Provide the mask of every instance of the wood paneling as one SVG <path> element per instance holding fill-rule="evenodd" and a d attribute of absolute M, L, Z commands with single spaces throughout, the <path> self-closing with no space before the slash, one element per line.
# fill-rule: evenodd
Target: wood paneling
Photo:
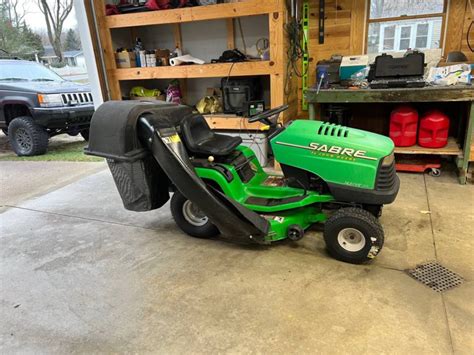
<path fill-rule="evenodd" d="M 366 0 L 327 0 L 325 10 L 325 33 L 324 44 L 318 44 L 318 23 L 319 17 L 318 8 L 319 0 L 309 0 L 310 10 L 309 35 L 308 44 L 310 65 L 309 70 L 309 86 L 314 85 L 316 79 L 315 70 L 317 62 L 324 59 L 328 59 L 334 54 L 347 55 L 363 53 L 365 25 L 366 19 Z M 298 101 L 298 115 L 302 117 L 307 117 L 307 113 L 301 110 L 302 91 L 301 84 L 301 80 L 299 80 Z"/>
<path fill-rule="evenodd" d="M 470 61 L 474 61 L 474 53 L 469 48 L 467 42 L 467 37 L 469 26 L 474 20 L 474 15 L 471 8 L 468 2 L 466 4 L 466 9 L 464 19 L 462 36 L 461 41 L 461 51 L 467 55 Z M 471 47 L 474 47 L 474 24 L 470 30 L 470 43 Z M 474 1 L 471 0 L 473 8 L 474 8 Z"/>
<path fill-rule="evenodd" d="M 463 21 L 466 9 L 467 1 L 469 0 L 450 0 L 448 8 L 447 24 L 446 33 L 446 39 L 444 49 L 443 51 L 444 55 L 452 51 L 457 51 L 461 50 L 461 44 L 463 36 L 463 29 L 464 21 Z"/>

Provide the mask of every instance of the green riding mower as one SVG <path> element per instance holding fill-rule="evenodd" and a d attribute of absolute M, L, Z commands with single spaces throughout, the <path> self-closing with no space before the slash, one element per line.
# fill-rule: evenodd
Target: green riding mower
<path fill-rule="evenodd" d="M 100 106 L 92 118 L 89 144 L 85 153 L 106 158 L 125 208 L 135 211 L 148 211 L 162 207 L 171 198 L 171 212 L 178 226 L 186 233 L 194 237 L 205 238 L 221 235 L 226 238 L 240 242 L 267 244 L 288 238 L 295 241 L 302 238 L 306 230 L 316 223 L 324 223 L 324 239 L 330 254 L 341 261 L 360 263 L 374 258 L 382 248 L 384 240 L 383 230 L 378 220 L 384 204 L 393 202 L 399 190 L 399 180 L 396 174 L 392 141 L 387 137 L 359 130 L 319 121 L 295 120 L 283 125 L 278 125 L 278 115 L 288 107 L 282 106 L 259 114 L 249 119 L 250 123 L 258 121 L 269 126 L 268 139 L 274 156 L 281 166 L 283 175 L 271 175 L 264 171 L 252 150 L 241 145 L 241 138 L 216 133 L 210 129 L 203 116 L 193 113 L 189 107 L 164 103 L 132 101 L 109 101 Z"/>

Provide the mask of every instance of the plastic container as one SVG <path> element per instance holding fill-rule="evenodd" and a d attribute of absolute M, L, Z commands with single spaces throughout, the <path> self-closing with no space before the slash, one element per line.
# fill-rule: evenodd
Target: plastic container
<path fill-rule="evenodd" d="M 392 140 L 396 146 L 402 147 L 406 147 L 411 146 L 416 144 L 417 136 L 418 117 L 418 113 L 413 107 L 404 105 L 396 108 L 391 112 L 390 121 L 390 128 L 389 135 Z"/>
<path fill-rule="evenodd" d="M 438 110 L 433 110 L 428 112 L 423 115 L 420 121 L 420 125 L 418 139 L 418 144 L 423 147 L 432 148 L 441 148 L 447 145 L 450 121 L 448 116 L 442 112 Z"/>

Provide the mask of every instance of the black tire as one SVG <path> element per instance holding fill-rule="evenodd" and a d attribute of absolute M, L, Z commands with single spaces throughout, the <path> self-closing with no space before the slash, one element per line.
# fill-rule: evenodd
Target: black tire
<path fill-rule="evenodd" d="M 85 141 L 89 141 L 89 129 L 85 129 L 85 130 L 80 131 L 80 135 L 84 138 Z"/>
<path fill-rule="evenodd" d="M 28 156 L 41 155 L 47 152 L 49 136 L 45 129 L 35 123 L 31 117 L 25 116 L 14 118 L 9 124 L 8 133 L 9 140 L 13 150 L 18 156 Z"/>
<path fill-rule="evenodd" d="M 381 225 L 377 219 L 369 212 L 360 208 L 343 208 L 339 210 L 326 221 L 324 228 L 324 238 L 329 254 L 335 258 L 342 261 L 355 264 L 359 264 L 371 260 L 381 251 L 384 241 L 384 233 Z"/>
<path fill-rule="evenodd" d="M 207 217 L 199 215 L 200 211 L 185 197 L 178 191 L 172 195 L 170 206 L 172 215 L 179 228 L 188 235 L 199 238 L 210 238 L 218 235 L 219 231 L 215 225 L 213 225 Z M 198 213 L 193 216 L 193 210 Z"/>
<path fill-rule="evenodd" d="M 374 217 L 379 218 L 383 215 L 382 214 L 383 205 L 375 205 L 365 204 L 367 205 L 363 205 L 364 210 L 365 210 L 371 213 Z"/>

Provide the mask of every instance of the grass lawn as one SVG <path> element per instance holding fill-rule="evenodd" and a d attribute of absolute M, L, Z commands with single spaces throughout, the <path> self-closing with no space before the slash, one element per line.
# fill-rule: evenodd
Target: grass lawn
<path fill-rule="evenodd" d="M 89 162 L 98 162 L 103 161 L 103 158 L 85 155 L 82 151 L 87 144 L 87 142 L 80 140 L 66 142 L 64 141 L 57 142 L 51 141 L 46 154 L 37 156 L 31 156 L 19 157 L 10 150 L 0 155 L 0 161 L 8 160 L 9 161 L 66 161 Z"/>

